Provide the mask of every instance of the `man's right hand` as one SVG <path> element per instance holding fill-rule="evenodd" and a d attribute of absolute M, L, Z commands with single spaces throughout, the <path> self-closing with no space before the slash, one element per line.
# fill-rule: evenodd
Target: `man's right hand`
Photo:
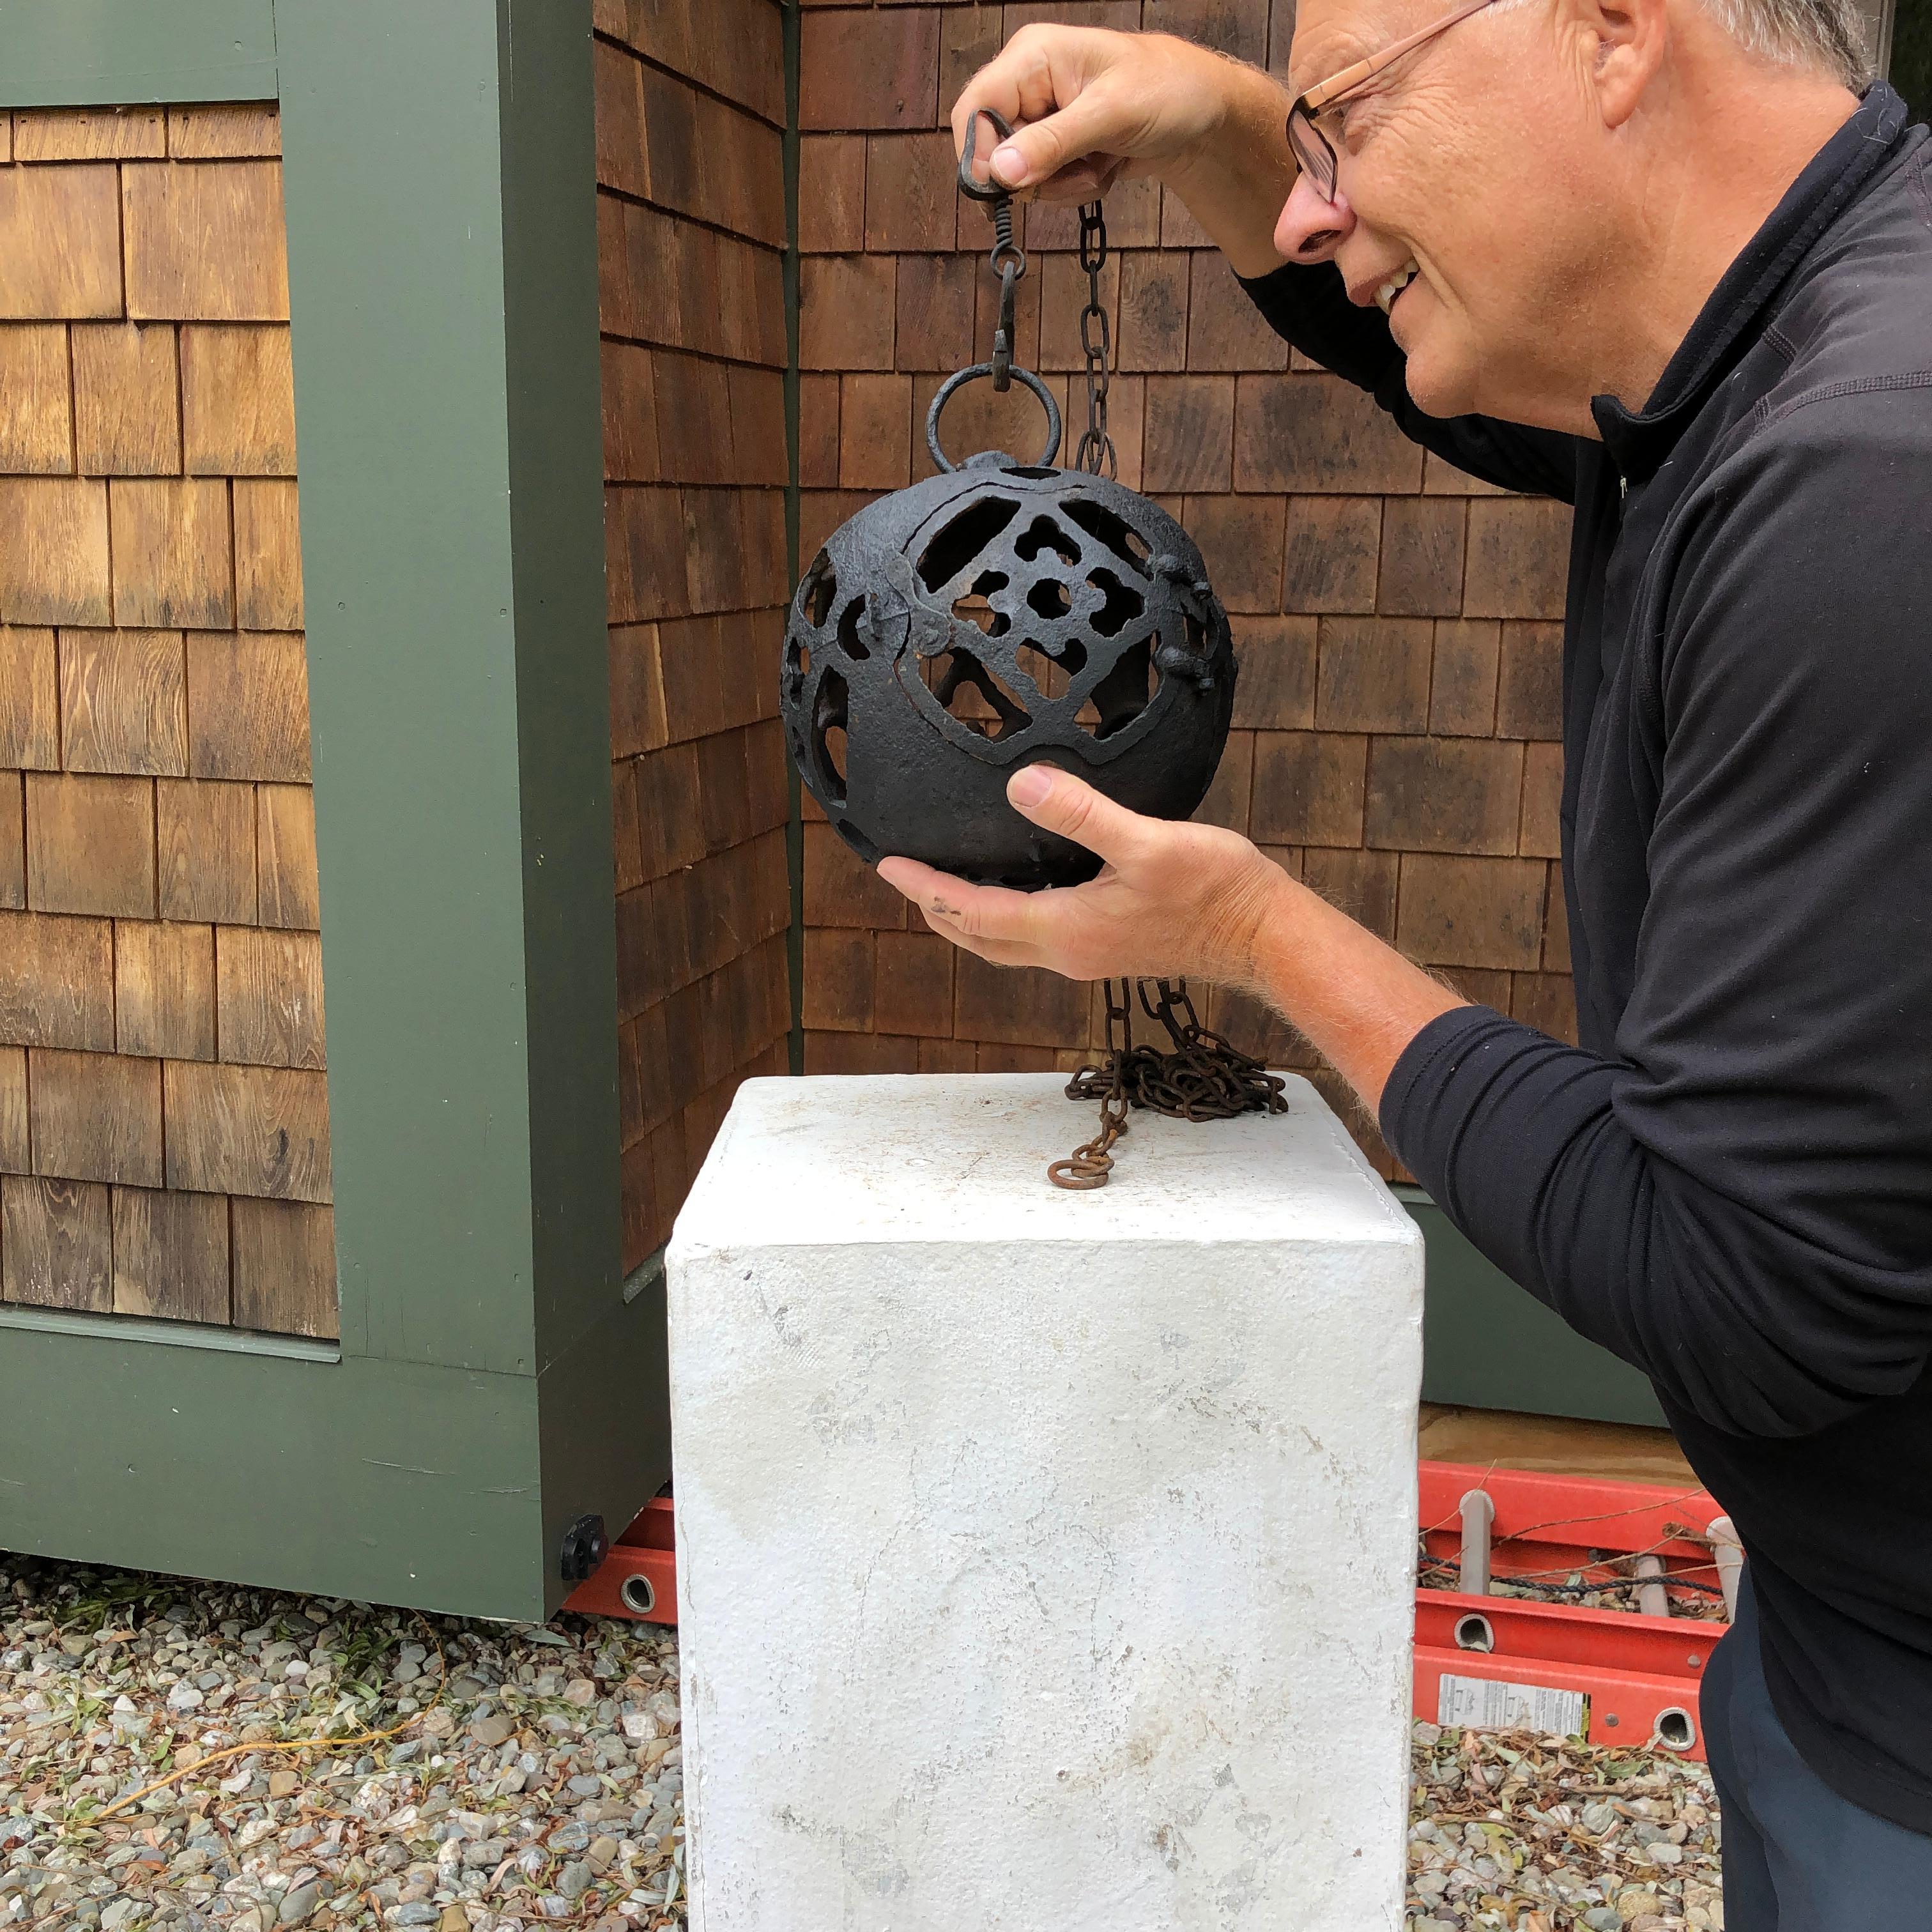
<path fill-rule="evenodd" d="M 977 170 L 1027 197 L 1071 202 L 1094 200 L 1122 176 L 1156 173 L 1174 188 L 1241 273 L 1258 275 L 1280 262 L 1271 241 L 1274 224 L 1294 176 L 1283 130 L 1288 100 L 1280 88 L 1259 70 L 1173 37 L 1042 24 L 1024 27 L 967 85 L 952 110 L 956 150 L 976 137 Z M 1013 124 L 1013 137 L 995 147 L 991 128 L 974 119 L 978 108 L 992 107 Z"/>

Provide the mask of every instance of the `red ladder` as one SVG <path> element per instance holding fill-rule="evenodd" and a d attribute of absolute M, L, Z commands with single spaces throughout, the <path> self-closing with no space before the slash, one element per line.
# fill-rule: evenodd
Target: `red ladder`
<path fill-rule="evenodd" d="M 1705 1754 L 1697 1713 L 1697 1686 L 1724 1624 L 1668 1613 L 1720 1588 L 1732 1598 L 1739 1557 L 1730 1525 L 1708 1492 L 1423 1460 L 1418 1466 L 1420 1544 L 1427 1558 L 1460 1567 L 1464 1589 L 1417 1589 L 1413 1708 L 1427 1720 L 1518 1724 L 1577 1732 L 1595 1744 L 1661 1747 L 1701 1761 Z M 665 1497 L 650 1502 L 613 1544 L 602 1565 L 566 1602 L 571 1611 L 675 1624 L 677 1617 L 673 1504 Z M 1648 1614 L 1496 1596 L 1487 1584 L 1520 1576 L 1600 1584 L 1640 1571 L 1646 1576 Z"/>

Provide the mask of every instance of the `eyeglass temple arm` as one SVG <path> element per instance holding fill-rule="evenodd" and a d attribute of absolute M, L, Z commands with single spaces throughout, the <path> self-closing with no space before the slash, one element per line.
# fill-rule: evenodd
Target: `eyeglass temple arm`
<path fill-rule="evenodd" d="M 1466 0 L 1466 3 L 1443 18 L 1401 39 L 1324 81 L 1302 96 L 1300 105 L 1310 114 L 1370 79 L 1402 56 L 1472 14 L 1494 3 L 1494 0 Z"/>

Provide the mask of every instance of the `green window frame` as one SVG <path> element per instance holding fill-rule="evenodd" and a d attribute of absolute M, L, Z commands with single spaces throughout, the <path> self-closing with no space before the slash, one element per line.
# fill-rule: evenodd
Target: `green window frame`
<path fill-rule="evenodd" d="M 624 1282 L 620 1264 L 616 1038 L 590 0 L 0 0 L 0 109 L 278 98 L 280 104 L 335 1180 L 340 1346 L 21 1308 L 0 1310 L 0 1546 L 472 1613 L 538 1619 L 568 1594 L 557 1558 L 565 1526 L 587 1512 L 619 1530 L 669 1472 L 661 1286 L 650 1274 Z"/>

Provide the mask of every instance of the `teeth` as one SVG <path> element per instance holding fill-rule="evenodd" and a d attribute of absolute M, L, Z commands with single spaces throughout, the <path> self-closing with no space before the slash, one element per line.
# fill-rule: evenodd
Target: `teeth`
<path fill-rule="evenodd" d="M 1376 302 L 1385 315 L 1388 313 L 1395 298 L 1419 272 L 1417 264 L 1412 260 L 1389 280 L 1380 286 L 1376 292 Z"/>

